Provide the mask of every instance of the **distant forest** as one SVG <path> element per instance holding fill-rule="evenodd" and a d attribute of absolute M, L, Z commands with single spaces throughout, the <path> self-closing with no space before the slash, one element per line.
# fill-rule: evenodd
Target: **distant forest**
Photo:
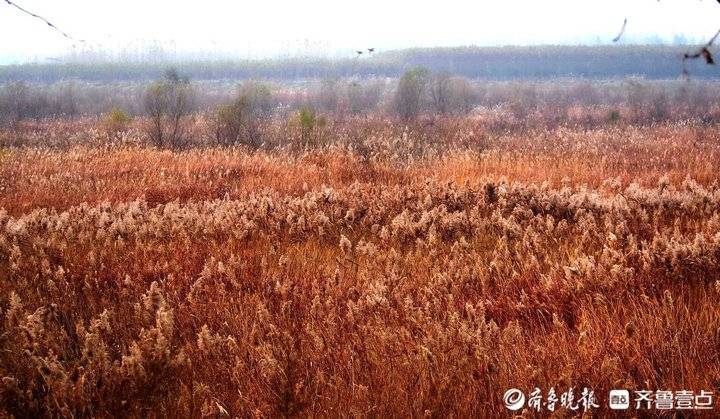
<path fill-rule="evenodd" d="M 421 65 L 435 72 L 444 71 L 474 79 L 503 80 L 540 80 L 564 78 L 611 79 L 636 76 L 651 79 L 676 79 L 682 75 L 682 54 L 692 47 L 672 46 L 545 46 L 541 47 L 487 47 L 423 48 L 384 52 L 344 59 L 292 58 L 265 60 L 218 60 L 177 62 L 163 61 L 143 63 L 103 62 L 84 63 L 80 62 L 29 64 L 0 66 L 0 82 L 19 81 L 50 83 L 61 80 L 74 79 L 92 82 L 153 80 L 161 77 L 170 65 L 194 80 L 232 80 L 255 79 L 290 80 L 358 77 L 399 77 L 406 69 Z M 687 63 L 691 77 L 704 79 L 717 78 L 720 73 L 717 68 L 696 60 Z"/>

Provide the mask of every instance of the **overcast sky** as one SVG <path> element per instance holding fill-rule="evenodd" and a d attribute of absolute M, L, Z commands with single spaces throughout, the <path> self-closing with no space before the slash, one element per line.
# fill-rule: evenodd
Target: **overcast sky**
<path fill-rule="evenodd" d="M 691 39 L 708 39 L 720 26 L 720 5 L 714 0 L 545 0 L 476 0 L 408 1 L 368 0 L 351 2 L 335 0 L 307 1 L 254 0 L 234 1 L 204 0 L 189 1 L 175 0 L 16 0 L 18 4 L 47 18 L 74 37 L 88 40 L 90 45 L 118 51 L 123 47 L 158 41 L 180 51 L 209 50 L 253 58 L 283 55 L 320 54 L 339 56 L 358 48 L 374 47 L 381 50 L 415 46 L 574 44 L 608 42 L 616 35 L 627 16 L 628 20 L 625 42 L 647 39 L 657 36 L 669 42 L 681 35 Z M 42 60 L 47 56 L 61 55 L 72 48 L 72 42 L 61 37 L 47 26 L 0 1 L 0 61 Z"/>

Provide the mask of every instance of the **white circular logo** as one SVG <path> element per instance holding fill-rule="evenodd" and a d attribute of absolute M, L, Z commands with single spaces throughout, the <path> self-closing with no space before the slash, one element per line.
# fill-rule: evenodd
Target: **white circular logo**
<path fill-rule="evenodd" d="M 513 388 L 506 391 L 503 398 L 505 404 L 507 408 L 512 411 L 516 411 L 524 407 L 525 401 L 525 396 L 523 392 L 518 389 Z"/>

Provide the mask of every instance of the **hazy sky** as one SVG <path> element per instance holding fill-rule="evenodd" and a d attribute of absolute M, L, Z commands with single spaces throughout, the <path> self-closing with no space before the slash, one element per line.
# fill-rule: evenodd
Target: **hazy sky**
<path fill-rule="evenodd" d="M 404 1 L 368 0 L 351 2 L 335 0 L 305 1 L 252 0 L 236 1 L 202 0 L 191 1 L 173 0 L 16 0 L 18 4 L 47 18 L 74 37 L 88 40 L 90 44 L 118 51 L 125 46 L 158 41 L 182 51 L 212 50 L 250 57 L 308 54 L 342 55 L 357 48 L 375 47 L 379 50 L 413 46 L 427 46 L 585 43 L 608 42 L 616 35 L 627 16 L 628 20 L 625 42 L 658 36 L 670 42 L 677 34 L 693 39 L 707 39 L 720 27 L 720 5 L 714 0 L 545 0 Z M 41 22 L 23 14 L 0 1 L 0 60 L 7 62 L 59 55 L 71 49 L 72 42 L 61 37 Z"/>

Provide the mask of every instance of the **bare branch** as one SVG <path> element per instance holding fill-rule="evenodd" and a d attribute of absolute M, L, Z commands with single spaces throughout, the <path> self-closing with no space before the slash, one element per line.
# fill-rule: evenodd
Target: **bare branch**
<path fill-rule="evenodd" d="M 692 59 L 697 59 L 701 57 L 705 60 L 706 64 L 711 65 L 715 64 L 714 58 L 712 54 L 709 49 L 714 43 L 720 34 L 720 29 L 714 36 L 705 44 L 699 48 L 696 52 L 692 53 L 688 52 L 683 55 L 683 74 L 687 77 L 688 73 L 686 66 L 686 61 Z"/>
<path fill-rule="evenodd" d="M 622 25 L 620 32 L 619 31 L 618 35 L 611 41 L 615 43 L 619 41 L 623 35 L 625 31 L 627 24 L 628 20 L 629 19 L 625 18 Z"/>
<path fill-rule="evenodd" d="M 85 42 L 85 40 L 79 40 L 72 37 L 60 29 L 55 25 L 43 17 L 28 10 L 20 6 L 14 2 L 10 0 L 4 0 L 7 4 L 14 7 L 24 13 L 32 17 L 40 20 L 44 22 L 45 24 L 59 33 L 64 37 L 70 40 L 80 42 Z"/>

